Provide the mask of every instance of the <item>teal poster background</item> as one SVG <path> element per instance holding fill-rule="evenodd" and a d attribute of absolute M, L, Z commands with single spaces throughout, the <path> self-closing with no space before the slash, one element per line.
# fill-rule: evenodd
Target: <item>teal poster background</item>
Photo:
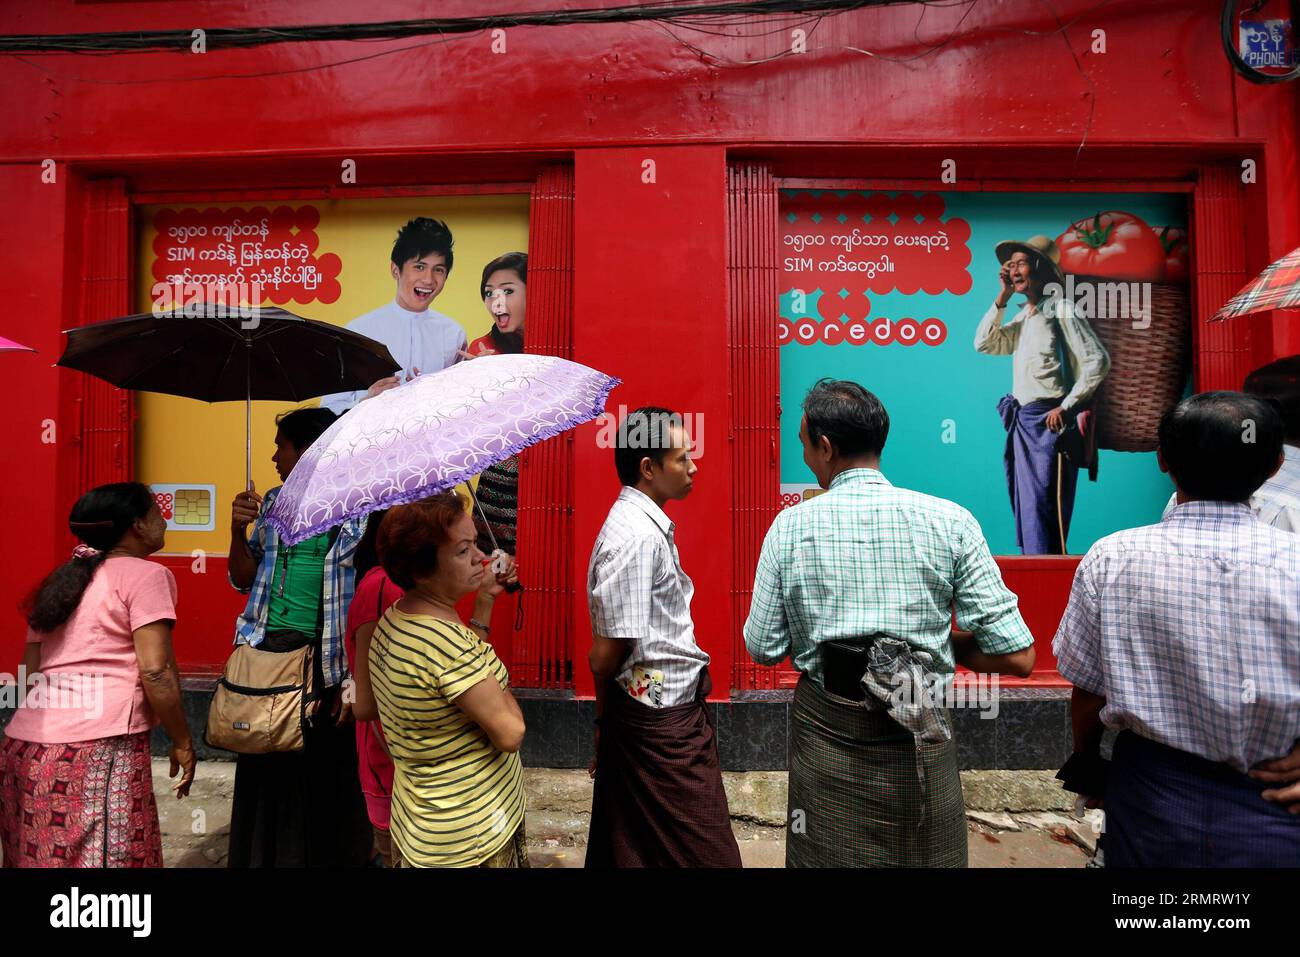
<path fill-rule="evenodd" d="M 997 295 L 999 265 L 994 252 L 996 242 L 1044 234 L 1055 239 L 1074 222 L 1100 211 L 1121 210 L 1136 214 L 1152 226 L 1186 227 L 1186 200 L 1177 194 L 992 193 L 939 193 L 945 204 L 942 221 L 958 217 L 970 224 L 968 293 L 869 293 L 870 313 L 866 320 L 938 317 L 948 329 L 940 345 L 863 342 L 837 344 L 788 342 L 780 348 L 781 487 L 815 488 L 815 481 L 804 463 L 798 433 L 802 398 L 815 380 L 826 377 L 855 380 L 880 397 L 890 416 L 890 431 L 881 470 L 892 483 L 952 500 L 968 508 L 980 523 L 994 554 L 1019 554 L 1002 460 L 1006 434 L 995 406 L 1012 387 L 1011 357 L 978 354 L 974 347 L 975 328 Z M 1157 522 L 1174 486 L 1159 470 L 1154 452 L 1130 453 L 1101 450 L 1098 480 L 1094 484 L 1080 471 L 1068 546 L 1070 554 L 1081 554 L 1098 539 L 1116 530 Z M 802 191 L 782 191 L 781 235 L 803 231 L 795 210 Z M 822 281 L 820 293 L 808 289 L 804 315 L 819 319 L 818 296 L 839 295 L 840 277 L 831 273 Z M 800 318 L 793 310 L 789 276 L 782 279 L 780 316 L 793 322 Z M 850 258 L 877 259 L 880 251 L 855 251 Z M 1009 320 L 1025 301 L 1016 295 L 1006 313 Z M 783 241 L 779 243 L 782 259 L 797 254 Z M 842 249 L 819 253 L 834 258 Z"/>

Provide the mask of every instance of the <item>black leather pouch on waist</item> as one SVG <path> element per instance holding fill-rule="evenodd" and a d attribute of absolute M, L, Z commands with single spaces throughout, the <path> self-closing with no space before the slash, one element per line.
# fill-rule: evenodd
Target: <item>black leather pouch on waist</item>
<path fill-rule="evenodd" d="M 262 643 L 258 646 L 261 651 L 280 653 L 295 651 L 301 648 L 319 642 L 319 636 L 314 637 L 295 630 L 287 629 L 268 629 L 265 633 Z"/>
<path fill-rule="evenodd" d="M 866 696 L 861 683 L 866 670 L 870 640 L 857 641 L 829 641 L 822 643 L 824 688 L 827 692 L 852 701 L 864 701 Z"/>
<path fill-rule="evenodd" d="M 1061 781 L 1064 789 L 1074 793 L 1096 798 L 1104 798 L 1109 777 L 1110 762 L 1101 758 L 1100 754 L 1093 752 L 1074 752 L 1058 772 L 1055 778 Z"/>

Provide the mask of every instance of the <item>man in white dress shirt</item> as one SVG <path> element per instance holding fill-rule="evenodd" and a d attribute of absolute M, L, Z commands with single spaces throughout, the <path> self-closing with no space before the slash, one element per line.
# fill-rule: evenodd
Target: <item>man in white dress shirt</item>
<path fill-rule="evenodd" d="M 681 564 L 675 541 L 675 524 L 662 510 L 668 501 L 687 497 L 697 470 L 691 459 L 692 444 L 679 414 L 648 406 L 629 413 L 620 426 L 614 458 L 622 488 L 597 538 L 589 564 L 588 596 L 594 642 L 589 657 L 597 688 L 595 780 L 586 867 L 740 867 L 740 860 L 722 782 L 714 729 L 704 701 L 710 691 L 709 656 L 696 642 L 690 607 L 694 587 Z"/>
<path fill-rule="evenodd" d="M 1045 236 L 1035 236 L 1024 242 L 1006 241 L 996 245 L 996 255 L 1001 263 L 999 295 L 977 327 L 974 346 L 980 354 L 1012 356 L 1013 390 L 997 404 L 1008 435 L 1004 456 L 1009 493 L 1016 523 L 1017 541 L 1024 554 L 1065 554 L 1079 466 L 1061 451 L 1061 438 L 1075 426 L 1075 416 L 1100 386 L 1111 366 L 1108 353 L 1089 324 L 1060 293 L 1064 286 L 1056 243 Z M 1027 303 L 1009 322 L 1003 323 L 1006 307 L 1013 294 L 1024 295 Z"/>
<path fill-rule="evenodd" d="M 445 222 L 418 216 L 399 230 L 391 255 L 390 272 L 396 283 L 396 294 L 393 301 L 348 323 L 346 328 L 383 343 L 401 367 L 397 374 L 377 381 L 367 390 L 332 394 L 322 398 L 321 405 L 341 415 L 361 401 L 412 380 L 420 374 L 439 371 L 459 361 L 467 345 L 467 338 L 462 326 L 429 306 L 443 290 L 453 264 L 453 237 Z"/>

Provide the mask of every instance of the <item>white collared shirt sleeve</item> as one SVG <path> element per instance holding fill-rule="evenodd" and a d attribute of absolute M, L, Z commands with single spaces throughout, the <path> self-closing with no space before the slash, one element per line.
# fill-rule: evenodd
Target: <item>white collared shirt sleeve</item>
<path fill-rule="evenodd" d="M 383 344 L 391 350 L 398 337 L 398 330 L 396 324 L 382 312 L 390 307 L 386 306 L 380 310 L 357 317 L 345 324 L 345 329 L 367 337 Z M 329 410 L 340 416 L 346 413 L 366 398 L 368 389 L 329 394 L 321 398 L 320 406 Z"/>
<path fill-rule="evenodd" d="M 1280 508 L 1270 522 L 1273 528 L 1293 533 L 1300 533 L 1300 506 L 1294 505 L 1288 505 Z"/>
<path fill-rule="evenodd" d="M 777 664 L 791 653 L 791 636 L 785 610 L 782 582 L 782 547 L 779 518 L 769 529 L 762 546 L 756 570 L 749 614 L 743 628 L 743 635 L 748 653 L 755 662 L 766 665 Z"/>
<path fill-rule="evenodd" d="M 658 561 L 658 543 L 650 536 L 641 536 L 615 550 L 603 551 L 593 556 L 588 583 L 589 607 L 593 632 L 606 639 L 644 640 L 651 635 L 652 592 Z"/>
<path fill-rule="evenodd" d="M 1010 355 L 1014 353 L 1021 327 L 1018 323 L 1003 327 L 1002 323 L 1006 307 L 999 307 L 995 304 L 989 308 L 976 329 L 974 346 L 978 352 L 990 355 Z"/>
<path fill-rule="evenodd" d="M 456 350 L 447 366 L 456 364 L 465 360 L 464 354 L 468 349 L 468 341 L 467 336 L 464 330 L 458 327 L 459 334 L 457 339 Z"/>
<path fill-rule="evenodd" d="M 1092 578 L 1097 555 L 1095 546 L 1078 566 L 1067 605 L 1052 646 L 1059 673 L 1077 687 L 1096 695 L 1106 696 L 1106 685 L 1103 652 L 1101 612 L 1096 586 Z"/>
<path fill-rule="evenodd" d="M 1285 458 L 1280 470 L 1266 481 L 1251 499 L 1252 507 L 1261 520 L 1275 528 L 1295 534 L 1300 533 L 1300 449 L 1288 443 L 1283 449 Z"/>
<path fill-rule="evenodd" d="M 1091 397 L 1102 383 L 1110 369 L 1110 356 L 1086 319 L 1077 316 L 1070 304 L 1062 302 L 1058 310 L 1058 325 L 1064 339 L 1064 345 L 1073 369 L 1075 380 L 1073 387 L 1060 406 L 1066 411 L 1070 411 Z"/>
<path fill-rule="evenodd" d="M 320 406 L 333 412 L 339 417 L 354 407 L 366 397 L 366 391 L 354 391 L 327 395 L 321 398 Z"/>

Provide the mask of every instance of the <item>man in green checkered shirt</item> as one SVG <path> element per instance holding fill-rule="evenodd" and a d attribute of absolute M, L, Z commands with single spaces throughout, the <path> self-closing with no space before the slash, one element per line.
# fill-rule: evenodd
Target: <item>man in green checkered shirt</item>
<path fill-rule="evenodd" d="M 806 396 L 800 429 L 805 461 L 826 492 L 779 514 L 767 534 L 757 568 L 751 610 L 743 632 L 750 655 L 761 664 L 776 664 L 789 655 L 801 674 L 791 715 L 790 802 L 787 866 L 965 866 L 966 856 L 964 813 L 954 740 L 920 745 L 886 713 L 825 691 L 821 648 L 827 640 L 861 644 L 881 634 L 903 640 L 910 649 L 930 654 L 934 673 L 951 674 L 958 663 L 973 671 L 1028 676 L 1034 664 L 1033 639 L 971 513 L 952 502 L 891 485 L 879 469 L 889 425 L 888 415 L 877 397 L 852 381 L 821 380 Z M 962 632 L 952 631 L 953 612 Z"/>

